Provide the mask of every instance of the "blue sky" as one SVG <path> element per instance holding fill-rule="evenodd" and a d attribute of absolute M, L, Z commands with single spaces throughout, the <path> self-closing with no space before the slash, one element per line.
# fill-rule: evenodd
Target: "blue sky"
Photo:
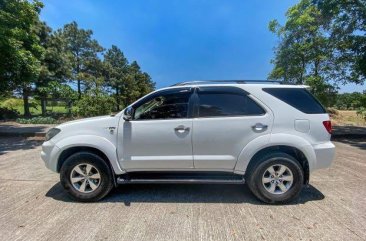
<path fill-rule="evenodd" d="M 273 48 L 279 40 L 267 30 L 268 22 L 272 19 L 277 19 L 281 22 L 285 21 L 284 15 L 287 9 L 297 2 L 288 0 L 256 1 L 232 0 L 131 0 L 116 1 L 68 0 L 59 1 L 53 0 L 44 0 L 45 7 L 42 11 L 41 18 L 45 21 L 54 29 L 61 28 L 64 24 L 75 20 L 80 27 L 93 30 L 94 36 L 104 48 L 108 48 L 113 44 L 118 46 L 130 61 L 137 60 L 143 70 L 149 73 L 159 88 L 183 81 L 211 79 L 265 79 L 272 68 L 270 61 L 273 56 Z M 366 88 L 362 86 L 347 85 L 341 88 L 341 92 L 361 91 Z"/>

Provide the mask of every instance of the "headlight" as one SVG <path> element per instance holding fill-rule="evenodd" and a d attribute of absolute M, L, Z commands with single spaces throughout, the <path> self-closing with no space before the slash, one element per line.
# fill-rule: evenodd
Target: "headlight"
<path fill-rule="evenodd" d="M 47 141 L 51 139 L 58 134 L 61 130 L 57 128 L 52 128 L 46 133 L 45 138 L 46 142 Z"/>

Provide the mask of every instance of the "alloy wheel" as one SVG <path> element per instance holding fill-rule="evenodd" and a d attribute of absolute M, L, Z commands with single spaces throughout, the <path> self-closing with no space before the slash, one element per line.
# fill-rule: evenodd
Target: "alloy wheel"
<path fill-rule="evenodd" d="M 75 166 L 72 170 L 70 176 L 70 180 L 73 187 L 78 191 L 82 193 L 89 193 L 94 191 L 100 186 L 101 180 L 101 176 L 99 170 L 94 166 L 90 164 L 84 163 Z"/>
<path fill-rule="evenodd" d="M 287 192 L 291 187 L 293 183 L 294 178 L 292 173 L 290 169 L 286 166 L 281 164 L 275 164 L 266 169 L 262 177 L 262 183 L 264 187 L 269 193 L 274 194 L 283 194 Z"/>

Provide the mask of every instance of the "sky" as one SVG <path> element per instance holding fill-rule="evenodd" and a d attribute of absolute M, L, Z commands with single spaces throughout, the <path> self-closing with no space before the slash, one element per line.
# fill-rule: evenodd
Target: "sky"
<path fill-rule="evenodd" d="M 278 42 L 278 38 L 268 30 L 268 22 L 273 19 L 277 19 L 281 23 L 285 22 L 285 11 L 297 2 L 293 0 L 252 1 L 238 0 L 122 0 L 117 1 L 77 0 L 43 0 L 45 6 L 41 13 L 41 19 L 45 21 L 54 29 L 60 28 L 65 24 L 75 20 L 81 28 L 93 30 L 93 37 L 105 48 L 110 48 L 113 44 L 120 48 L 130 62 L 136 60 L 144 71 L 148 73 L 156 83 L 157 88 L 168 86 L 178 82 L 197 80 L 265 80 L 273 67 L 270 61 L 274 56 L 273 49 Z M 347 85 L 341 87 L 340 92 L 364 91 L 365 86 Z"/>

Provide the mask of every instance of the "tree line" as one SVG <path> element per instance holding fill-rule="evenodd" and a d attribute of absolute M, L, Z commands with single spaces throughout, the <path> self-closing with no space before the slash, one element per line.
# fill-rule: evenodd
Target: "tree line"
<path fill-rule="evenodd" d="M 73 105 L 77 106 L 80 115 L 87 116 L 102 114 L 118 110 L 154 89 L 155 84 L 147 73 L 143 72 L 136 61 L 129 62 L 119 48 L 113 45 L 108 49 L 103 48 L 93 36 L 93 30 L 80 28 L 76 22 L 65 24 L 61 29 L 53 30 L 44 22 L 40 20 L 39 16 L 44 4 L 37 0 L 0 0 L 0 97 L 10 96 L 16 93 L 22 97 L 25 116 L 30 116 L 30 100 L 37 99 L 41 104 L 41 113 L 47 115 L 46 102 L 51 99 L 66 101 L 69 111 Z M 337 93 L 340 85 L 347 83 L 363 84 L 366 79 L 366 0 L 301 0 L 286 12 L 286 23 L 280 24 L 276 19 L 269 22 L 269 30 L 278 36 L 279 41 L 274 51 L 275 55 L 272 61 L 274 67 L 268 78 L 290 83 L 309 85 L 312 91 L 325 106 L 345 106 L 353 109 L 345 101 L 351 99 L 341 97 Z M 360 98 L 366 94 L 356 94 L 352 97 Z M 356 103 L 366 103 L 363 101 L 352 101 Z"/>
<path fill-rule="evenodd" d="M 336 109 L 343 110 L 357 110 L 366 107 L 366 93 L 365 91 L 362 93 L 358 92 L 348 93 L 337 94 L 334 99 L 333 97 L 332 100 L 332 107 L 335 107 Z"/>
<path fill-rule="evenodd" d="M 93 30 L 80 28 L 76 22 L 65 24 L 61 29 L 53 30 L 39 18 L 43 3 L 37 0 L 32 1 L 22 0 L 0 0 L 0 82 L 1 96 L 10 96 L 14 93 L 21 95 L 23 100 L 25 117 L 30 117 L 30 97 L 37 99 L 41 102 L 42 115 L 46 115 L 46 102 L 50 99 L 60 99 L 65 101 L 71 109 L 71 104 L 76 104 L 82 116 L 88 116 L 116 111 L 153 90 L 155 85 L 148 73 L 142 71 L 139 65 L 136 61 L 129 62 L 119 48 L 113 44 L 109 49 L 103 48 L 93 36 Z"/>
<path fill-rule="evenodd" d="M 331 97 L 336 95 L 339 85 L 349 83 L 363 84 L 366 79 L 366 0 L 302 0 L 286 11 L 286 22 L 282 25 L 276 20 L 272 20 L 269 24 L 269 30 L 278 36 L 279 42 L 275 49 L 275 56 L 272 61 L 274 67 L 269 75 L 269 79 L 281 80 L 285 82 L 297 84 L 305 84 L 310 86 L 311 90 L 320 100 L 324 105 L 329 106 L 335 103 Z"/>

